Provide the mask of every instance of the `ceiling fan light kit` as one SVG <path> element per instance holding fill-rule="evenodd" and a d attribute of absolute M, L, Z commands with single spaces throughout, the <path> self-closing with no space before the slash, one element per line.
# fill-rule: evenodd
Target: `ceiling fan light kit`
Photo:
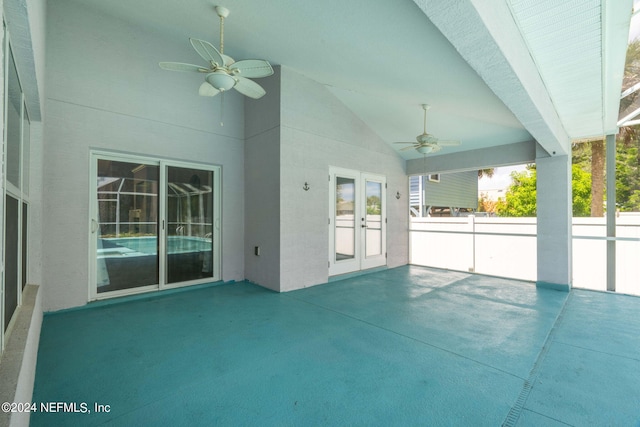
<path fill-rule="evenodd" d="M 260 59 L 253 59 L 237 61 L 224 53 L 224 20 L 229 14 L 229 9 L 216 5 L 215 10 L 220 19 L 220 50 L 207 41 L 190 38 L 191 45 L 201 58 L 205 60 L 208 65 L 204 66 L 173 62 L 160 62 L 159 65 L 163 70 L 176 71 L 206 73 L 205 82 L 201 84 L 198 93 L 202 96 L 215 96 L 219 93 L 234 89 L 244 95 L 254 99 L 259 99 L 267 93 L 260 85 L 249 79 L 271 76 L 273 73 L 273 69 L 268 61 Z"/>
<path fill-rule="evenodd" d="M 217 70 L 212 73 L 208 74 L 205 79 L 207 83 L 212 86 L 219 91 L 225 91 L 230 89 L 234 87 L 237 81 L 231 76 L 221 70 Z"/>

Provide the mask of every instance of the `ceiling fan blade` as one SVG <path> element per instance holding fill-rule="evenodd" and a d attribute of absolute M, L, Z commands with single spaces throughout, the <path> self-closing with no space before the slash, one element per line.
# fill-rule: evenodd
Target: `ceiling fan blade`
<path fill-rule="evenodd" d="M 235 60 L 229 56 L 225 54 L 221 54 L 222 57 L 224 61 L 224 65 L 228 67 L 235 63 Z"/>
<path fill-rule="evenodd" d="M 224 65 L 224 59 L 218 50 L 210 43 L 206 41 L 193 38 L 189 38 L 190 41 L 193 47 L 196 51 L 205 61 L 214 63 L 220 66 Z"/>
<path fill-rule="evenodd" d="M 409 144 L 416 145 L 416 143 L 414 142 L 394 142 L 394 144 Z"/>
<path fill-rule="evenodd" d="M 208 71 L 207 69 L 201 66 L 190 64 L 174 62 L 159 62 L 159 67 L 165 70 L 175 71 L 196 72 L 201 72 L 203 73 Z"/>
<path fill-rule="evenodd" d="M 266 91 L 258 84 L 249 79 L 239 76 L 233 78 L 235 78 L 237 82 L 234 88 L 244 95 L 254 99 L 258 99 L 265 95 Z"/>
<path fill-rule="evenodd" d="M 438 140 L 437 143 L 437 145 L 444 146 L 456 146 L 461 144 L 461 142 L 460 141 L 450 140 Z"/>
<path fill-rule="evenodd" d="M 257 78 L 266 77 L 272 75 L 274 71 L 270 64 L 265 60 L 260 60 L 250 59 L 248 60 L 242 60 L 234 63 L 228 68 L 235 74 L 247 78 Z"/>
<path fill-rule="evenodd" d="M 212 86 L 212 85 L 205 81 L 201 85 L 198 92 L 200 96 L 207 96 L 212 97 L 217 95 L 217 94 L 221 92 Z"/>
<path fill-rule="evenodd" d="M 406 151 L 411 150 L 416 148 L 418 147 L 413 145 L 411 146 L 405 147 L 400 149 L 399 151 Z"/>

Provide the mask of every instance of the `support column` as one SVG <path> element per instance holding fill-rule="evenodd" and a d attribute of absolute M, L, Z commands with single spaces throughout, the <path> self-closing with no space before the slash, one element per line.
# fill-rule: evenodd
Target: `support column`
<path fill-rule="evenodd" d="M 616 170 L 616 140 L 615 135 L 606 135 L 606 189 L 607 193 L 606 198 L 606 212 L 607 246 L 607 291 L 615 291 L 616 271 L 616 242 L 614 239 L 616 236 Z"/>
<path fill-rule="evenodd" d="M 571 156 L 563 155 L 536 159 L 537 177 L 537 287 L 569 291 L 571 287 L 572 277 L 572 189 Z"/>

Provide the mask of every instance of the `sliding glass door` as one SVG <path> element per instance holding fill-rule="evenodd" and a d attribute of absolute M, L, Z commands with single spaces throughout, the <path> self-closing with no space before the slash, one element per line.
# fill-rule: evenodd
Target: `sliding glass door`
<path fill-rule="evenodd" d="M 213 214 L 214 204 L 214 171 L 184 167 L 167 166 L 166 207 L 167 218 L 166 241 L 167 254 L 166 261 L 166 280 L 168 284 L 208 278 L 212 278 L 214 274 L 213 246 L 214 240 Z"/>
<path fill-rule="evenodd" d="M 219 217 L 219 168 L 183 163 L 162 161 L 139 157 L 128 157 L 94 153 L 92 157 L 92 166 L 95 186 L 93 192 L 94 203 L 91 215 L 92 279 L 90 286 L 92 299 L 220 280 L 219 232 L 215 226 Z"/>

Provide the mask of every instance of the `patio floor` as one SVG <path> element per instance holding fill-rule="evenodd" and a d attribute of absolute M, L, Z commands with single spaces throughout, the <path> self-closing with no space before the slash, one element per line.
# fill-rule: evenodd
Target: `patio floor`
<path fill-rule="evenodd" d="M 532 283 L 412 266 L 404 266 L 280 295 L 246 282 L 197 288 L 164 295 L 46 315 L 42 327 L 33 401 L 75 403 L 77 412 L 32 413 L 31 426 L 70 425 L 443 425 L 639 425 L 640 416 L 640 298 L 579 290 L 568 293 L 536 288 Z M 108 412 L 96 413 L 94 404 L 109 405 Z"/>

